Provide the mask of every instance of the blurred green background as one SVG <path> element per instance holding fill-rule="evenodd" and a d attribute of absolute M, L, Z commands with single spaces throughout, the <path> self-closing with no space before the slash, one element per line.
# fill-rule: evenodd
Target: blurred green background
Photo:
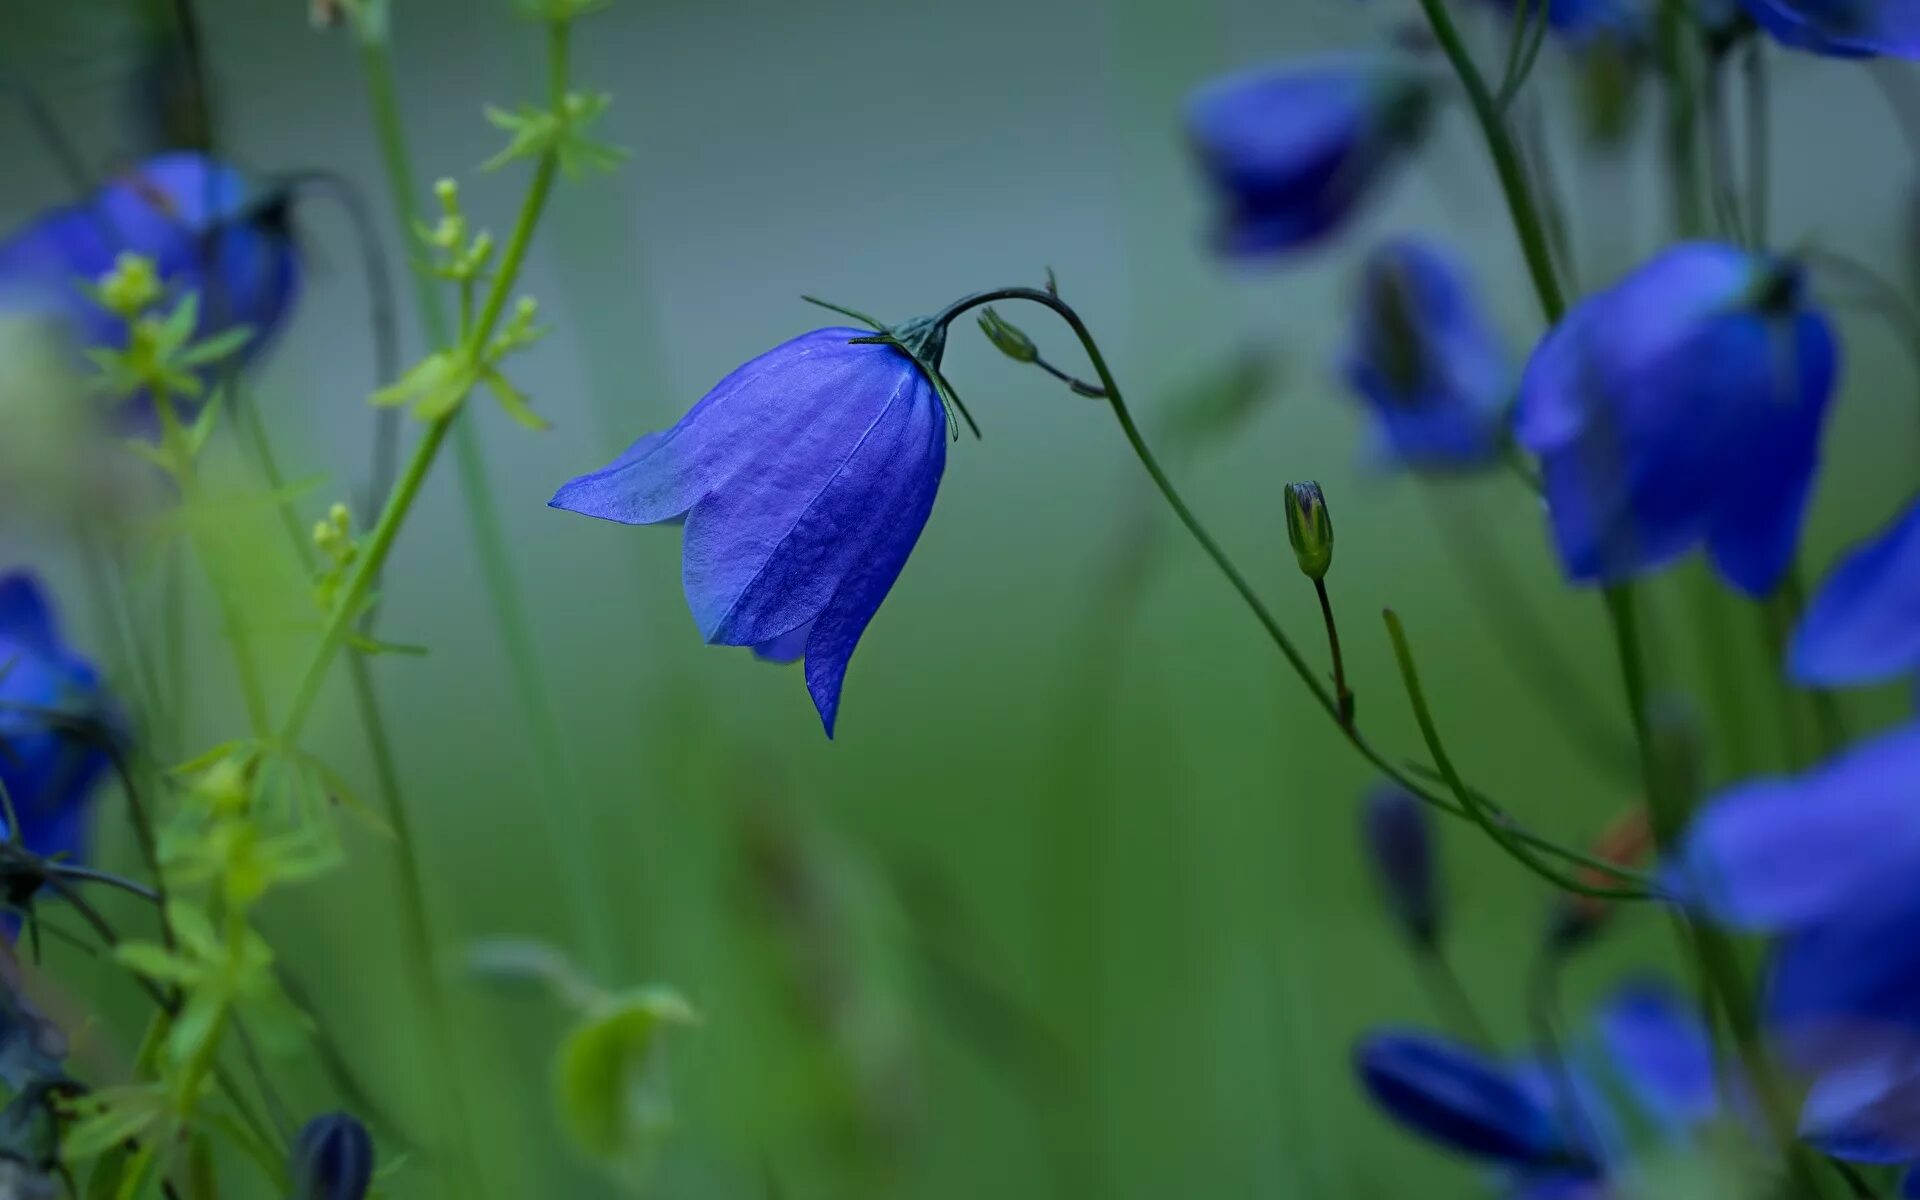
<path fill-rule="evenodd" d="M 350 869 L 272 902 L 266 928 L 390 1117 L 389 1148 L 433 1128 L 446 1074 L 469 1106 L 490 1197 L 618 1194 L 563 1143 L 549 1101 L 548 1064 L 563 1024 L 554 1004 L 474 986 L 460 965 L 474 939 L 529 936 L 576 948 L 559 873 L 585 873 L 618 939 L 606 984 L 672 983 L 705 1017 L 671 1047 L 675 1124 L 647 1194 L 668 1197 L 1470 1196 L 1481 1183 L 1372 1115 L 1350 1081 L 1348 1047 L 1371 1024 L 1441 1020 L 1374 896 L 1356 839 L 1359 796 L 1371 782 L 1203 557 L 1168 528 L 1109 415 L 958 331 L 946 365 L 986 432 L 956 446 L 933 522 L 853 663 L 837 742 L 823 739 L 798 673 L 701 645 L 679 595 L 677 533 L 583 521 L 545 508 L 552 488 L 675 417 L 735 364 L 821 321 L 802 291 L 901 319 L 973 290 L 1059 275 L 1151 428 L 1166 431 L 1226 365 L 1253 355 L 1278 364 L 1249 419 L 1175 459 L 1182 486 L 1318 663 L 1318 612 L 1287 551 L 1278 498 L 1287 479 L 1321 479 L 1340 535 L 1333 577 L 1363 723 L 1390 749 L 1418 745 L 1376 615 L 1389 604 L 1404 616 L 1448 741 L 1468 775 L 1545 833 L 1580 842 L 1632 800 L 1632 783 L 1589 765 L 1528 681 L 1536 653 L 1484 591 L 1492 555 L 1587 693 L 1623 728 L 1598 600 L 1559 586 L 1535 503 L 1508 479 L 1430 485 L 1369 466 L 1362 423 L 1333 376 L 1356 253 L 1387 233 L 1429 233 L 1473 260 L 1516 357 L 1540 327 L 1476 134 L 1456 105 L 1421 159 L 1339 244 L 1269 270 L 1230 269 L 1205 252 L 1206 207 L 1177 132 L 1182 96 L 1225 67 L 1377 41 L 1414 12 L 1387 0 L 976 0 L 970 4 L 623 0 L 582 28 L 576 77 L 616 96 L 602 132 L 633 153 L 623 173 L 562 189 L 524 282 L 556 331 L 516 367 L 554 431 L 530 435 L 485 402 L 471 408 L 592 827 L 588 845 L 551 846 L 502 649 L 449 461 L 434 476 L 384 583 L 384 632 L 433 652 L 374 663 L 457 993 L 457 1062 L 433 1061 L 403 965 L 391 842 L 352 821 Z M 1847 250 L 1904 280 L 1914 210 L 1909 153 L 1878 84 L 1858 68 L 1775 54 L 1774 238 Z M 249 170 L 328 167 L 380 193 L 364 87 L 349 38 L 313 29 L 299 0 L 203 0 L 223 146 Z M 539 37 L 499 0 L 395 0 L 393 39 L 420 181 L 459 175 L 476 217 L 504 226 L 521 180 L 474 172 L 498 143 L 480 110 L 536 91 Z M 292 329 L 257 380 L 260 404 L 292 476 L 326 475 L 311 510 L 361 484 L 371 433 L 367 303 L 346 225 L 322 209 L 302 220 L 311 275 Z M 1915 377 L 1884 324 L 1848 309 L 1848 370 L 1806 558 L 1810 574 L 1895 510 L 1916 479 Z M 126 4 L 0 4 L 0 63 L 38 88 L 99 167 L 138 157 L 129 93 L 141 50 Z M 1570 65 L 1549 49 L 1538 86 L 1588 288 L 1664 241 L 1668 209 L 1648 110 L 1627 153 L 1589 152 L 1568 112 Z M 1548 907 L 1544 888 L 1462 826 L 1443 828 L 1451 953 L 1475 1003 L 1519 1044 L 1522 977 Z M 65 197 L 24 121 L 0 112 L 0 227 Z M 137 1032 L 138 1000 L 94 963 L 56 947 L 51 969 L 107 1017 L 87 1038 L 110 1064 Z M 1745 657 L 1759 764 L 1785 761 L 1756 613 L 1726 601 L 1715 623 Z M 1669 954 L 1664 923 L 1635 915 L 1572 975 L 1576 1000 Z M 201 617 L 190 722 L 205 743 L 238 727 L 217 627 Z M 59 536 L 20 519 L 6 551 L 51 573 L 84 645 L 101 646 Z M 1668 580 L 1653 619 L 1666 684 L 1695 687 L 1694 615 Z M 364 750 L 340 689 L 313 742 L 364 787 Z M 395 1196 L 433 1195 L 434 1150 L 421 1148 L 389 1184 Z M 305 1107 L 339 1105 L 321 1075 L 286 1064 Z M 1028 312 L 1015 317 L 1064 363 L 1075 359 L 1064 332 Z M 1892 716 L 1891 696 L 1849 703 L 1857 728 Z M 106 858 L 129 863 L 127 835 L 106 816 Z M 1497 53 L 1497 25 L 1473 12 L 1476 43 Z M 424 344 L 403 304 L 408 358 Z"/>

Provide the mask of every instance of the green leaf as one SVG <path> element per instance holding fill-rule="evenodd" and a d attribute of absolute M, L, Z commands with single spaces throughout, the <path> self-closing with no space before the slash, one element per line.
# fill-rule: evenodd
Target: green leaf
<path fill-rule="evenodd" d="M 236 354 L 255 337 L 252 327 L 236 326 L 190 345 L 174 358 L 175 365 L 186 367 L 195 367 L 224 360 Z"/>
<path fill-rule="evenodd" d="M 551 428 L 550 423 L 533 410 L 527 397 L 497 371 L 488 370 L 482 380 L 509 416 L 518 424 L 533 431 L 544 431 Z"/>
<path fill-rule="evenodd" d="M 554 1067 L 555 1098 L 566 1130 L 581 1149 L 597 1158 L 630 1162 L 650 1155 L 672 1119 L 662 1069 L 659 1037 L 666 1025 L 691 1023 L 696 1017 L 685 1001 L 670 991 L 649 989 L 616 997 L 578 1023 L 559 1046 Z"/>
<path fill-rule="evenodd" d="M 169 1113 L 168 1097 L 153 1084 L 101 1088 L 73 1102 L 77 1118 L 69 1127 L 63 1140 L 63 1157 L 70 1162 L 95 1156 L 120 1146 L 151 1128 Z"/>
<path fill-rule="evenodd" d="M 216 423 L 221 406 L 221 397 L 216 395 L 203 405 L 195 420 L 186 432 L 186 442 L 190 456 L 198 456 L 209 437 Z"/>
<path fill-rule="evenodd" d="M 200 308 L 198 293 L 188 292 L 167 317 L 152 326 L 156 350 L 161 359 L 170 361 L 187 342 L 198 323 Z"/>
<path fill-rule="evenodd" d="M 202 975 L 201 969 L 159 944 L 147 942 L 123 942 L 114 949 L 114 958 L 128 968 L 156 982 L 184 984 L 191 983 Z"/>
<path fill-rule="evenodd" d="M 167 903 L 167 916 L 179 944 L 185 952 L 201 959 L 216 961 L 224 956 L 225 946 L 205 911 L 193 902 L 176 898 Z"/>
<path fill-rule="evenodd" d="M 191 994 L 175 1018 L 168 1035 L 167 1044 L 170 1061 L 183 1067 L 194 1060 L 220 1032 L 227 1014 L 228 997 L 212 990 L 200 990 Z"/>
<path fill-rule="evenodd" d="M 111 1200 L 117 1193 L 124 1177 L 130 1156 L 123 1144 L 116 1144 L 102 1154 L 89 1176 L 83 1200 Z M 67 1140 L 67 1153 L 73 1157 L 72 1140 L 71 1134 Z"/>

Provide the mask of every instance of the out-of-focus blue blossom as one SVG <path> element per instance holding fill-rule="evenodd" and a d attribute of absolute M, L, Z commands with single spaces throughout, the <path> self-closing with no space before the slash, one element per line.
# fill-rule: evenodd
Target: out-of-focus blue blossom
<path fill-rule="evenodd" d="M 946 460 L 947 424 L 937 387 L 902 350 L 883 344 L 850 344 L 864 331 L 829 327 L 797 337 L 739 368 L 715 387 L 671 430 L 644 436 L 605 469 L 569 481 L 555 493 L 552 506 L 630 525 L 685 521 L 683 579 L 688 602 L 704 639 L 710 644 L 751 647 L 764 658 L 787 663 L 804 657 L 806 682 L 830 738 L 835 726 L 845 672 L 859 639 L 897 578 L 931 512 Z M 941 350 L 937 330 L 918 353 L 936 369 Z"/>
<path fill-rule="evenodd" d="M 44 714 L 51 712 L 97 720 L 106 728 L 113 721 L 93 666 L 64 644 L 52 609 L 39 584 L 30 574 L 15 572 L 0 576 L 0 779 L 21 822 L 20 838 L 28 850 L 43 856 L 85 857 L 90 793 L 110 764 L 100 746 L 51 725 Z"/>
<path fill-rule="evenodd" d="M 1363 812 L 1364 843 L 1384 897 L 1397 922 L 1415 942 L 1430 946 L 1437 941 L 1442 920 L 1432 821 L 1422 802 L 1397 785 L 1382 783 L 1369 796 Z"/>
<path fill-rule="evenodd" d="M 47 212 L 0 243 L 0 307 L 40 313 L 61 322 L 82 348 L 124 346 L 128 335 L 120 319 L 96 303 L 85 289 L 108 272 L 122 253 L 135 253 L 152 260 L 170 298 L 196 292 L 201 305 L 195 339 L 211 337 L 240 325 L 254 333 L 235 358 L 243 364 L 266 348 L 283 326 L 297 296 L 300 274 L 296 248 L 287 226 L 284 205 L 256 194 L 237 171 L 200 154 L 176 152 L 161 155 L 110 181 L 84 201 Z"/>
<path fill-rule="evenodd" d="M 1920 0 L 1743 0 L 1748 15 L 1774 38 L 1786 46 L 1828 56 L 1856 58 L 1881 55 L 1920 60 Z"/>
<path fill-rule="evenodd" d="M 1685 1149 L 1695 1132 L 1724 1114 L 1709 1035 L 1694 1011 L 1665 984 L 1645 979 L 1618 988 L 1598 1010 L 1594 1034 L 1555 1052 L 1506 1063 L 1429 1033 L 1377 1034 L 1362 1043 L 1356 1060 L 1369 1093 L 1391 1116 L 1431 1141 L 1498 1166 L 1500 1193 L 1521 1200 L 1601 1200 L 1633 1172 L 1641 1153 Z"/>
<path fill-rule="evenodd" d="M 1806 1136 L 1837 1156 L 1872 1162 L 1911 1162 L 1920 1158 L 1920 898 L 1920 822 L 1914 821 L 1914 797 L 1920 794 L 1920 726 L 1909 726 L 1867 742 L 1803 776 L 1746 783 L 1722 794 L 1701 812 L 1667 875 L 1675 893 L 1695 911 L 1738 929 L 1779 935 L 1765 979 L 1765 1017 L 1773 1038 L 1794 1070 L 1814 1081 L 1801 1119 Z"/>
<path fill-rule="evenodd" d="M 1370 253 L 1362 269 L 1359 302 L 1342 366 L 1346 380 L 1374 414 L 1382 458 L 1420 469 L 1463 469 L 1484 465 L 1497 457 L 1501 442 L 1500 413 L 1514 386 L 1514 369 L 1488 322 L 1463 266 L 1449 254 L 1423 241 L 1405 238 L 1387 242 Z"/>
<path fill-rule="evenodd" d="M 374 1163 L 373 1141 L 363 1123 L 347 1113 L 332 1113 L 313 1118 L 299 1131 L 291 1156 L 289 1173 L 293 1189 L 291 1200 L 363 1200 L 371 1186 Z"/>
<path fill-rule="evenodd" d="M 1421 61 L 1403 54 L 1385 51 L 1298 61 L 1251 70 L 1212 81 L 1196 91 L 1187 102 L 1186 129 L 1220 205 L 1215 241 L 1221 252 L 1238 257 L 1271 256 L 1305 247 L 1331 233 L 1377 191 L 1423 139 L 1436 98 L 1435 77 Z"/>
<path fill-rule="evenodd" d="M 1650 14 L 1643 0 L 1544 0 L 1549 28 L 1568 45 L 1577 49 L 1603 38 L 1632 43 L 1643 39 L 1649 34 Z M 1488 5 L 1510 17 L 1515 11 L 1515 0 L 1484 0 Z M 1543 0 L 1522 0 L 1531 10 Z"/>
<path fill-rule="evenodd" d="M 1792 263 L 1720 243 L 1686 243 L 1663 252 L 1612 288 L 1578 303 L 1537 348 L 1523 375 L 1515 426 L 1518 441 L 1540 458 L 1552 533 L 1566 574 L 1577 583 L 1615 583 L 1649 572 L 1704 544 L 1721 576 L 1745 593 L 1762 596 L 1775 588 L 1792 559 L 1816 469 L 1824 420 L 1838 371 L 1838 352 L 1829 320 L 1808 301 L 1800 272 Z"/>
<path fill-rule="evenodd" d="M 1797 682 L 1818 686 L 1842 686 L 1878 683 L 1920 670 L 1920 503 L 1915 504 L 1872 540 L 1854 549 L 1824 582 L 1795 631 L 1789 650 L 1789 671 Z"/>
<path fill-rule="evenodd" d="M 1425 1137 L 1469 1157 L 1510 1166 L 1546 1169 L 1568 1164 L 1576 1157 L 1549 1108 L 1522 1083 L 1510 1067 L 1469 1046 L 1429 1032 L 1396 1030 L 1374 1033 L 1362 1040 L 1355 1052 L 1355 1068 L 1370 1097 L 1392 1118 Z"/>

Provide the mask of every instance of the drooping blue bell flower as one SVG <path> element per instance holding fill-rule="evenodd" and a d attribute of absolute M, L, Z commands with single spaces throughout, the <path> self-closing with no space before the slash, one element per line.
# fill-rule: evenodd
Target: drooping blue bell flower
<path fill-rule="evenodd" d="M 1683 1134 L 1716 1118 L 1723 1108 L 1711 1036 L 1702 1023 L 1696 1008 L 1685 1003 L 1666 982 L 1653 979 L 1633 980 L 1616 989 L 1598 1011 L 1595 1022 L 1600 1043 L 1614 1076 L 1625 1084 L 1640 1114 L 1666 1135 Z"/>
<path fill-rule="evenodd" d="M 298 1133 L 290 1158 L 289 1174 L 292 1185 L 292 1200 L 363 1200 L 371 1187 L 374 1164 L 374 1144 L 364 1124 L 349 1114 L 338 1112 L 312 1118 Z"/>
<path fill-rule="evenodd" d="M 851 342 L 868 334 L 856 329 L 828 327 L 792 339 L 742 366 L 719 383 L 670 430 L 644 436 L 605 469 L 568 481 L 554 495 L 551 506 L 627 524 L 685 523 L 682 581 L 696 624 L 708 644 L 751 647 L 763 657 L 784 663 L 804 658 L 806 683 L 829 738 L 834 732 L 847 665 L 866 627 L 897 579 L 931 512 L 947 456 L 947 422 L 937 387 L 906 353 L 891 345 Z M 937 370 L 944 331 L 918 321 L 895 331 Z"/>
<path fill-rule="evenodd" d="M 1220 214 L 1214 239 L 1221 252 L 1236 257 L 1272 256 L 1306 247 L 1333 232 L 1379 189 L 1423 139 L 1436 98 L 1436 79 L 1419 60 L 1393 51 L 1325 57 L 1254 69 L 1218 79 L 1199 88 L 1186 103 L 1186 128 L 1201 165 L 1217 197 Z"/>
<path fill-rule="evenodd" d="M 128 338 L 122 320 L 99 305 L 85 290 L 109 271 L 123 252 L 152 259 L 171 303 L 191 291 L 200 297 L 196 341 L 242 325 L 253 334 L 235 357 L 240 366 L 262 352 L 283 327 L 297 296 L 300 274 L 296 247 L 289 231 L 284 197 L 256 192 L 237 171 L 199 153 L 175 152 L 157 156 L 107 183 L 84 201 L 50 211 L 0 242 L 0 307 L 41 314 L 61 323 L 81 348 L 122 347 Z"/>
<path fill-rule="evenodd" d="M 1354 1062 L 1362 1084 L 1377 1105 L 1400 1124 L 1441 1145 L 1470 1157 L 1501 1164 L 1544 1169 L 1574 1158 L 1547 1104 L 1525 1087 L 1508 1066 L 1471 1047 L 1438 1035 L 1417 1031 L 1385 1031 L 1369 1035 L 1356 1047 Z"/>
<path fill-rule="evenodd" d="M 1789 47 L 1827 56 L 1849 58 L 1883 56 L 1920 60 L 1920 3 L 1915 0 L 1743 0 L 1748 15 L 1777 41 Z"/>
<path fill-rule="evenodd" d="M 1788 662 L 1790 677 L 1802 684 L 1827 687 L 1880 683 L 1920 670 L 1920 505 L 1919 501 L 1871 540 L 1849 552 L 1823 583 L 1798 624 L 1790 644 Z"/>
<path fill-rule="evenodd" d="M 25 572 L 0 575 L 0 778 L 20 822 L 20 840 L 29 851 L 44 857 L 85 858 L 90 794 L 111 764 L 101 745 L 49 721 L 47 713 L 98 721 L 106 733 L 116 723 L 92 665 L 65 645 L 52 609 L 38 582 Z"/>
<path fill-rule="evenodd" d="M 1690 908 L 1727 926 L 1744 931 L 1776 933 L 1848 919 L 1883 899 L 1889 890 L 1909 891 L 1897 883 L 1920 875 L 1920 822 L 1913 819 L 1915 795 L 1920 795 L 1920 725 L 1909 725 L 1864 743 L 1800 776 L 1749 781 L 1720 792 L 1697 814 L 1675 859 L 1663 871 L 1670 887 Z"/>
<path fill-rule="evenodd" d="M 1387 242 L 1370 253 L 1362 269 L 1359 300 L 1342 364 L 1345 380 L 1373 412 L 1382 458 L 1416 469 L 1470 469 L 1495 460 L 1501 447 L 1500 415 L 1514 385 L 1514 370 L 1488 322 L 1464 268 L 1451 255 L 1426 242 L 1405 238 Z"/>
<path fill-rule="evenodd" d="M 1439 938 L 1441 913 L 1432 821 L 1423 804 L 1404 789 L 1384 782 L 1369 795 L 1363 813 L 1363 836 L 1368 855 L 1388 907 L 1404 931 L 1418 944 L 1432 946 Z"/>
<path fill-rule="evenodd" d="M 1722 578 L 1755 597 L 1775 589 L 1793 556 L 1818 460 L 1821 435 L 1838 370 L 1838 351 L 1829 319 L 1809 301 L 1800 271 L 1791 263 L 1724 244 L 1684 243 L 1663 252 L 1610 289 L 1580 301 L 1542 341 L 1524 372 L 1515 422 L 1516 439 L 1540 459 L 1551 530 L 1565 573 L 1578 584 L 1618 583 L 1655 569 L 1704 544 Z"/>

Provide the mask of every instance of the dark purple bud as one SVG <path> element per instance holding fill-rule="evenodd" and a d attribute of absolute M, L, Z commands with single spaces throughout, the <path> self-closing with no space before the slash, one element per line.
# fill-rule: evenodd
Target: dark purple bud
<path fill-rule="evenodd" d="M 1330 516 L 1321 487 L 1316 481 L 1287 483 L 1284 492 L 1284 507 L 1289 540 L 1302 573 L 1315 581 L 1324 578 L 1331 566 L 1334 542 Z"/>
<path fill-rule="evenodd" d="M 374 1156 L 372 1140 L 363 1123 L 346 1113 L 332 1113 L 313 1118 L 300 1130 L 291 1157 L 292 1200 L 361 1200 L 367 1195 L 372 1182 Z"/>
<path fill-rule="evenodd" d="M 1396 920 L 1417 943 L 1430 946 L 1439 938 L 1440 912 L 1431 821 L 1421 802 L 1403 789 L 1393 785 L 1382 785 L 1371 794 L 1365 807 L 1363 832 L 1367 850 L 1385 899 Z"/>

